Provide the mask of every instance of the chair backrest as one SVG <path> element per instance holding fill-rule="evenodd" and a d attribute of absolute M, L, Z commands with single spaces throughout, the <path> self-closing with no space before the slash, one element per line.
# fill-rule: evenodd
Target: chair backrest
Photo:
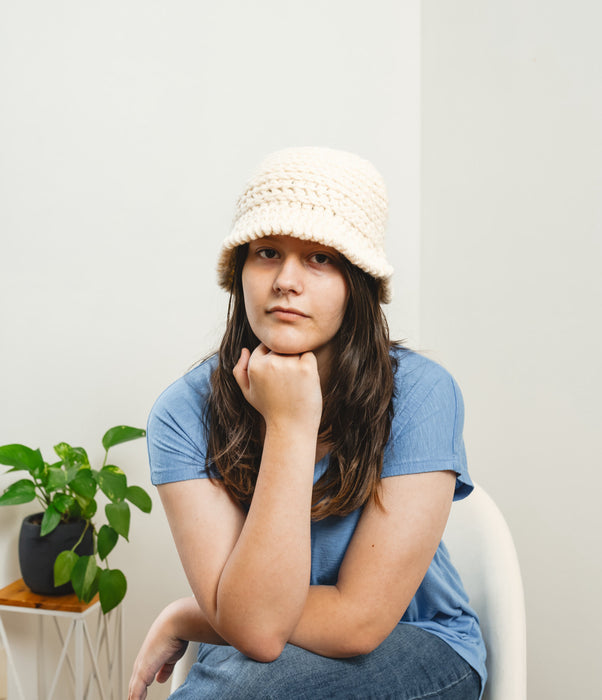
<path fill-rule="evenodd" d="M 476 485 L 474 491 L 468 498 L 454 503 L 443 539 L 449 550 L 452 562 L 459 572 L 469 596 L 471 605 L 478 614 L 487 650 L 487 668 L 489 678 L 484 696 L 484 700 L 526 700 L 526 623 L 523 588 L 518 559 L 511 533 L 503 516 L 494 502 L 481 486 Z"/>
<path fill-rule="evenodd" d="M 482 487 L 476 485 L 473 493 L 467 498 L 453 504 L 449 520 L 443 538 L 453 562 L 461 576 L 473 607 L 479 616 L 488 656 L 487 665 L 489 677 L 483 700 L 526 700 L 526 624 L 523 588 L 518 560 L 512 537 L 503 515 Z M 191 642 L 186 654 L 174 668 L 171 685 L 171 692 L 175 691 L 184 681 L 198 651 L 198 644 Z"/>

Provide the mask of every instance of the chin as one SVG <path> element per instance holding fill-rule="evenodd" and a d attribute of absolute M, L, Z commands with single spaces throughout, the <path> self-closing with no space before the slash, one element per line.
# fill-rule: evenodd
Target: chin
<path fill-rule="evenodd" d="M 283 342 L 273 342 L 271 343 L 264 343 L 272 352 L 284 355 L 299 355 L 314 349 L 306 344 L 302 345 L 297 343 Z"/>
<path fill-rule="evenodd" d="M 275 333 L 271 334 L 263 334 L 263 337 L 258 336 L 259 340 L 268 348 L 273 352 L 284 355 L 299 355 L 314 349 L 315 345 L 310 342 L 299 334 L 294 334 Z"/>

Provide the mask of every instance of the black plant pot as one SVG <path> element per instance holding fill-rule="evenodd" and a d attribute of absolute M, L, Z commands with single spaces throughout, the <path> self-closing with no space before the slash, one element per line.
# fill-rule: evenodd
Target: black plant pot
<path fill-rule="evenodd" d="M 70 582 L 58 587 L 54 587 L 54 562 L 60 552 L 71 549 L 79 539 L 85 527 L 85 520 L 79 520 L 59 524 L 57 528 L 48 534 L 42 537 L 40 533 L 43 514 L 39 513 L 28 516 L 23 520 L 19 540 L 19 558 L 21 573 L 25 584 L 35 593 L 43 595 L 65 595 L 74 592 Z M 89 527 L 75 552 L 80 555 L 91 555 L 93 551 L 93 540 L 92 531 Z"/>

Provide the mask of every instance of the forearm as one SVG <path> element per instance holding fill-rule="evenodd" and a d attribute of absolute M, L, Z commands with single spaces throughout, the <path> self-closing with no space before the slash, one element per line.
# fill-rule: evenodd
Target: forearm
<path fill-rule="evenodd" d="M 128 697 L 132 700 L 142 700 L 147 697 L 147 689 L 154 681 L 165 682 L 169 677 L 176 663 L 184 655 L 188 641 L 197 641 L 215 644 L 225 643 L 215 632 L 200 609 L 195 599 L 191 597 L 175 601 L 169 605 L 160 613 L 151 626 L 141 647 L 134 663 L 130 680 Z"/>
<path fill-rule="evenodd" d="M 344 593 L 336 586 L 311 586 L 301 618 L 289 640 L 293 644 L 326 657 L 335 658 L 343 658 L 369 653 L 386 637 L 388 633 L 367 609 L 365 604 Z"/>
<path fill-rule="evenodd" d="M 261 465 L 250 509 L 237 542 L 221 574 L 216 597 L 216 627 L 236 646 L 246 653 L 264 660 L 276 657 L 292 633 L 303 610 L 309 586 L 311 559 L 310 536 L 310 518 L 316 436 L 311 430 L 279 430 L 267 427 Z"/>
<path fill-rule="evenodd" d="M 301 619 L 288 641 L 316 653 L 332 657 L 369 653 L 382 643 L 397 625 L 415 596 L 439 546 L 453 497 L 456 476 L 449 472 L 431 472 L 383 479 L 382 508 L 371 502 L 365 507 L 339 570 L 336 586 L 311 586 Z"/>
<path fill-rule="evenodd" d="M 177 600 L 168 605 L 160 614 L 155 622 L 161 629 L 164 635 L 186 641 L 192 641 L 220 645 L 228 644 L 215 630 L 210 624 L 206 616 L 200 608 L 195 598 L 191 596 Z"/>

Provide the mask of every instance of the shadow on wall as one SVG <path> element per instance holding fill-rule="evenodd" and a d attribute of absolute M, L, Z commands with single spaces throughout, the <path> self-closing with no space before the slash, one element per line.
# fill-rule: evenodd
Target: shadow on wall
<path fill-rule="evenodd" d="M 18 545 L 19 535 L 22 519 L 32 511 L 31 504 L 26 504 L 30 507 L 17 507 L 13 506 L 9 509 L 0 508 L 0 587 L 4 587 L 16 579 L 20 577 L 18 558 Z"/>
<path fill-rule="evenodd" d="M 4 649 L 0 648 L 0 700 L 7 700 L 7 663 L 6 654 Z"/>

